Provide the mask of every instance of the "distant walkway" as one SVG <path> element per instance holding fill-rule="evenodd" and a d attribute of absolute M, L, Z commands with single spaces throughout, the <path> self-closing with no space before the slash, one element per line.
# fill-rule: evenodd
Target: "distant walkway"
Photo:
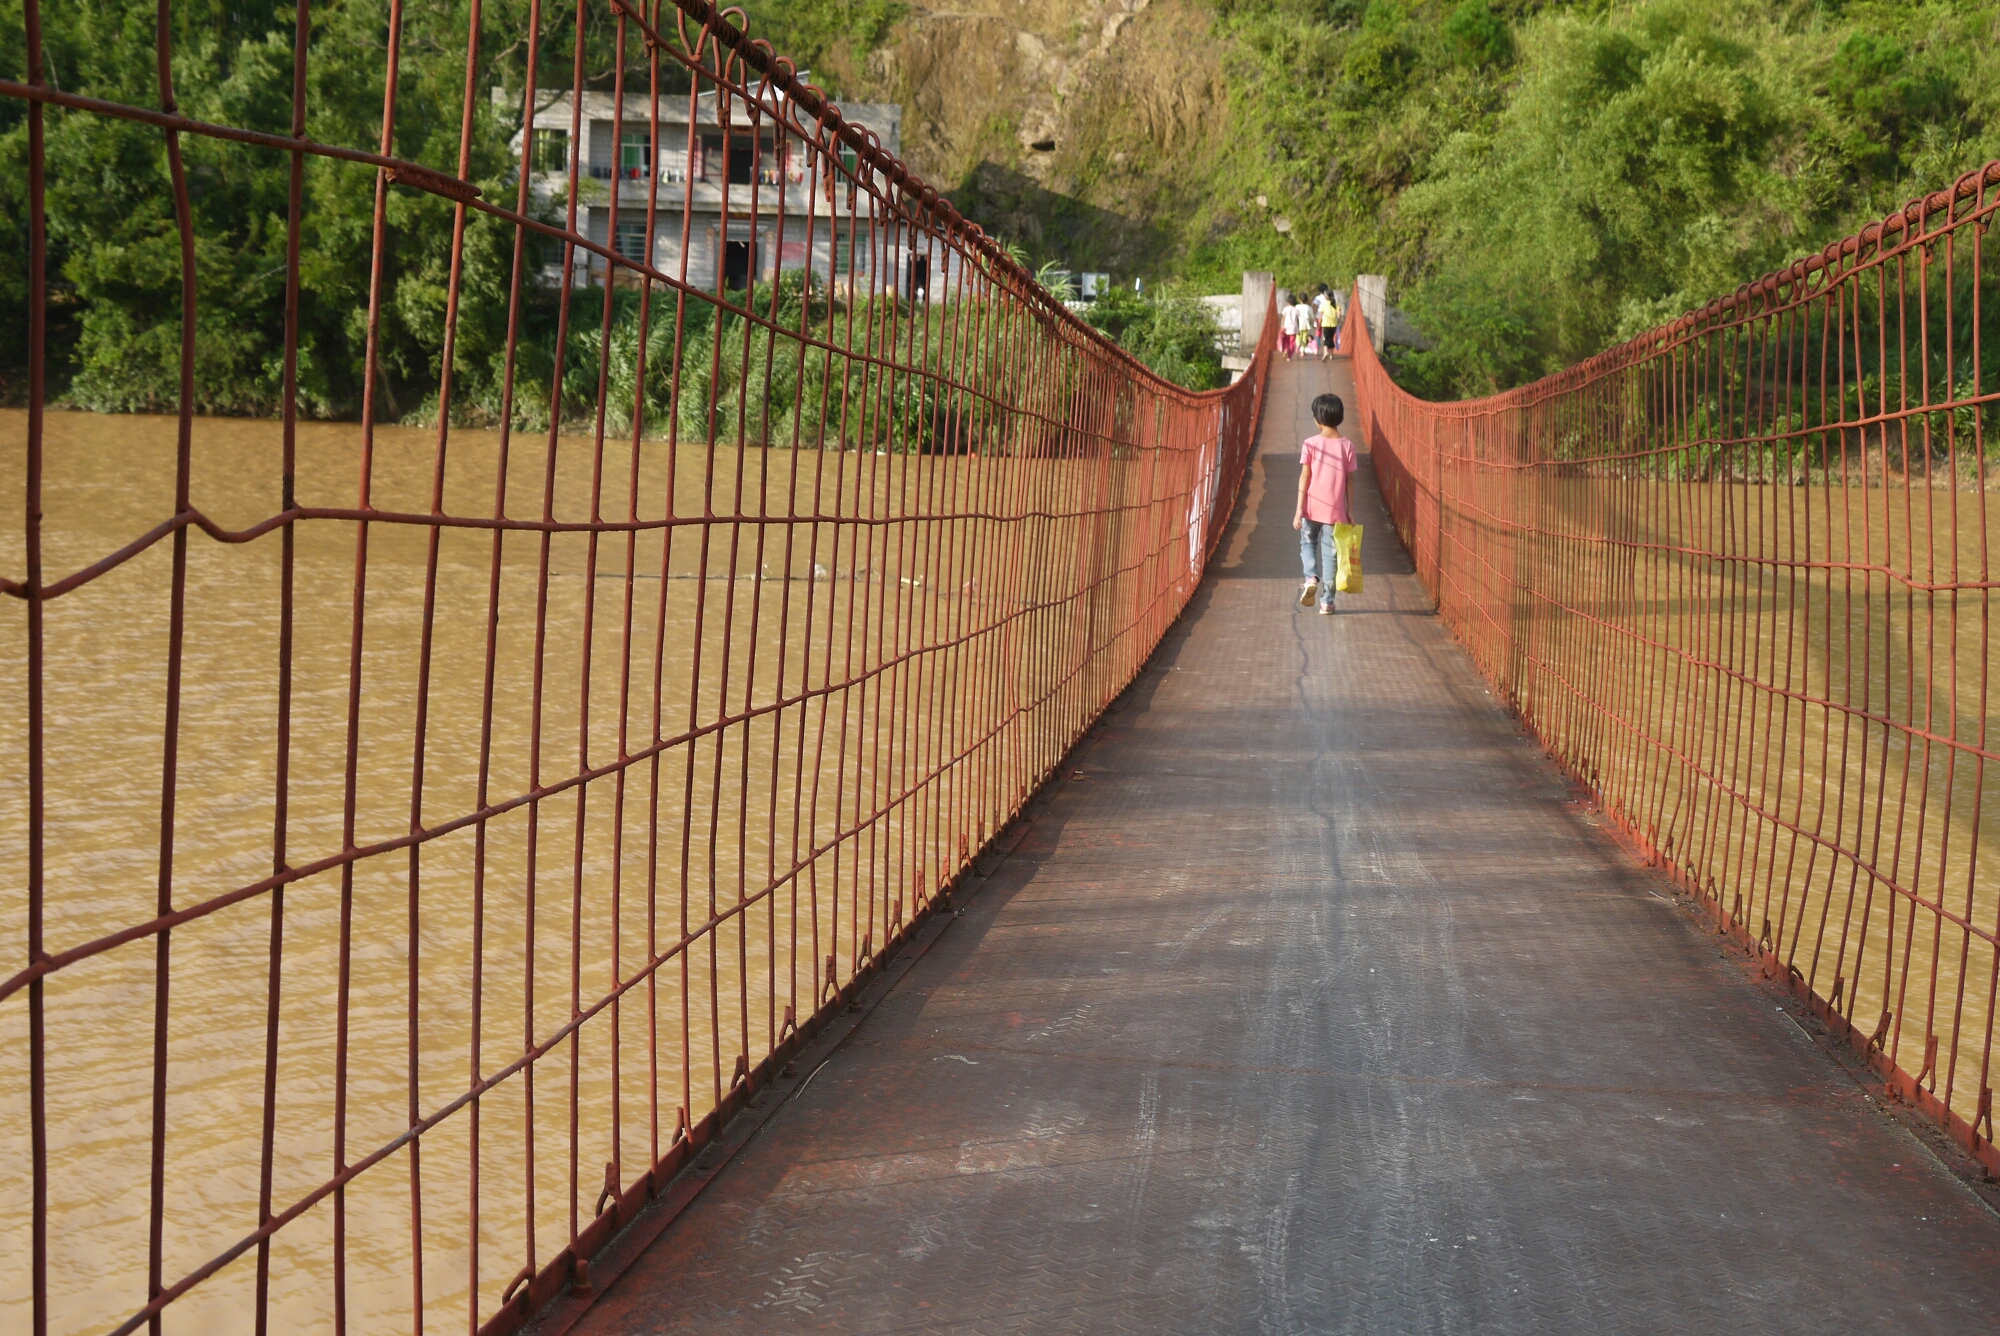
<path fill-rule="evenodd" d="M 1245 508 L 1205 589 L 1015 852 L 853 1037 L 599 1303 L 579 1332 L 801 1332 L 1993 1332 L 2000 1325 L 2000 1220 L 1891 1120 L 1582 814 L 1429 611 L 1363 465 L 1368 592 L 1330 619 L 1295 609 L 1294 452 L 1328 367 L 1279 366 Z"/>

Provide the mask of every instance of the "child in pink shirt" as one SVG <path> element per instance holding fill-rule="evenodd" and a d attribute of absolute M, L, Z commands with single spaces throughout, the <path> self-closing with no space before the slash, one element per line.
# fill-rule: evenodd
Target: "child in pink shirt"
<path fill-rule="evenodd" d="M 1321 394 L 1312 401 L 1311 412 L 1321 431 L 1302 442 L 1300 478 L 1293 526 L 1299 531 L 1304 580 L 1298 599 L 1299 607 L 1311 606 L 1317 593 L 1319 614 L 1334 614 L 1337 553 L 1332 531 L 1335 523 L 1352 523 L 1348 503 L 1348 478 L 1359 467 L 1355 443 L 1335 433 L 1344 418 L 1344 404 L 1336 394 Z"/>

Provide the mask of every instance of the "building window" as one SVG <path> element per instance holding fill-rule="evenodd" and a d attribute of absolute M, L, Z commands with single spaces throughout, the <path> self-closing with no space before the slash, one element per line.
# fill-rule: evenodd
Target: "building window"
<path fill-rule="evenodd" d="M 644 179 L 650 175 L 652 153 L 649 128 L 644 126 L 635 128 L 627 126 L 623 131 L 620 138 L 618 167 L 622 178 L 630 180 Z"/>
<path fill-rule="evenodd" d="M 617 224 L 615 249 L 619 255 L 642 263 L 646 261 L 646 248 L 647 234 L 644 214 L 631 217 L 620 217 Z"/>
<path fill-rule="evenodd" d="M 835 275 L 844 275 L 866 271 L 868 267 L 868 255 L 866 245 L 858 236 L 856 230 L 852 230 L 836 237 L 833 244 Z"/>
<path fill-rule="evenodd" d="M 533 145 L 532 168 L 537 173 L 566 173 L 569 165 L 568 145 L 569 139 L 567 131 L 537 128 L 533 132 Z"/>
<path fill-rule="evenodd" d="M 537 232 L 529 232 L 530 254 L 538 265 L 544 268 L 560 269 L 568 244 L 564 239 Z"/>

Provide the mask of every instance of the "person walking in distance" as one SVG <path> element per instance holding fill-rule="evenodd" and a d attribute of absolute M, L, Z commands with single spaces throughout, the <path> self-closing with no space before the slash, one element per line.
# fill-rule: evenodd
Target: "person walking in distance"
<path fill-rule="evenodd" d="M 1320 358 L 1322 362 L 1330 361 L 1335 350 L 1339 331 L 1340 311 L 1337 302 L 1322 284 L 1322 300 L 1318 309 Z"/>
<path fill-rule="evenodd" d="M 1334 614 L 1338 555 L 1333 532 L 1335 523 L 1351 523 L 1348 499 L 1348 478 L 1359 468 L 1355 443 L 1337 434 L 1344 417 L 1344 403 L 1331 393 L 1318 395 L 1311 403 L 1311 413 L 1320 430 L 1302 443 L 1300 473 L 1293 526 L 1299 533 L 1304 579 L 1298 598 L 1299 607 L 1313 606 L 1316 597 L 1320 615 Z"/>
<path fill-rule="evenodd" d="M 1280 310 L 1281 321 L 1280 344 L 1285 360 L 1290 362 L 1293 358 L 1298 327 L 1296 308 L 1288 302 Z"/>

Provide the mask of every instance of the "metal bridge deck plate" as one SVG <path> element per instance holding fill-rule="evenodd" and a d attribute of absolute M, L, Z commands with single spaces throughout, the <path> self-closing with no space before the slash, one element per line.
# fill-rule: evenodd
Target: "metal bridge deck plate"
<path fill-rule="evenodd" d="M 1310 396 L 1346 367 L 1278 366 L 1246 506 L 1205 589 L 1012 856 L 846 1046 L 598 1303 L 578 1331 L 1493 1332 L 1716 1330 L 1974 1332 L 2000 1323 L 2000 1221 L 1804 1034 L 1568 797 L 1559 774 L 1512 724 L 1428 610 L 1363 468 L 1368 588 L 1329 619 L 1296 609 L 1291 465 Z"/>

